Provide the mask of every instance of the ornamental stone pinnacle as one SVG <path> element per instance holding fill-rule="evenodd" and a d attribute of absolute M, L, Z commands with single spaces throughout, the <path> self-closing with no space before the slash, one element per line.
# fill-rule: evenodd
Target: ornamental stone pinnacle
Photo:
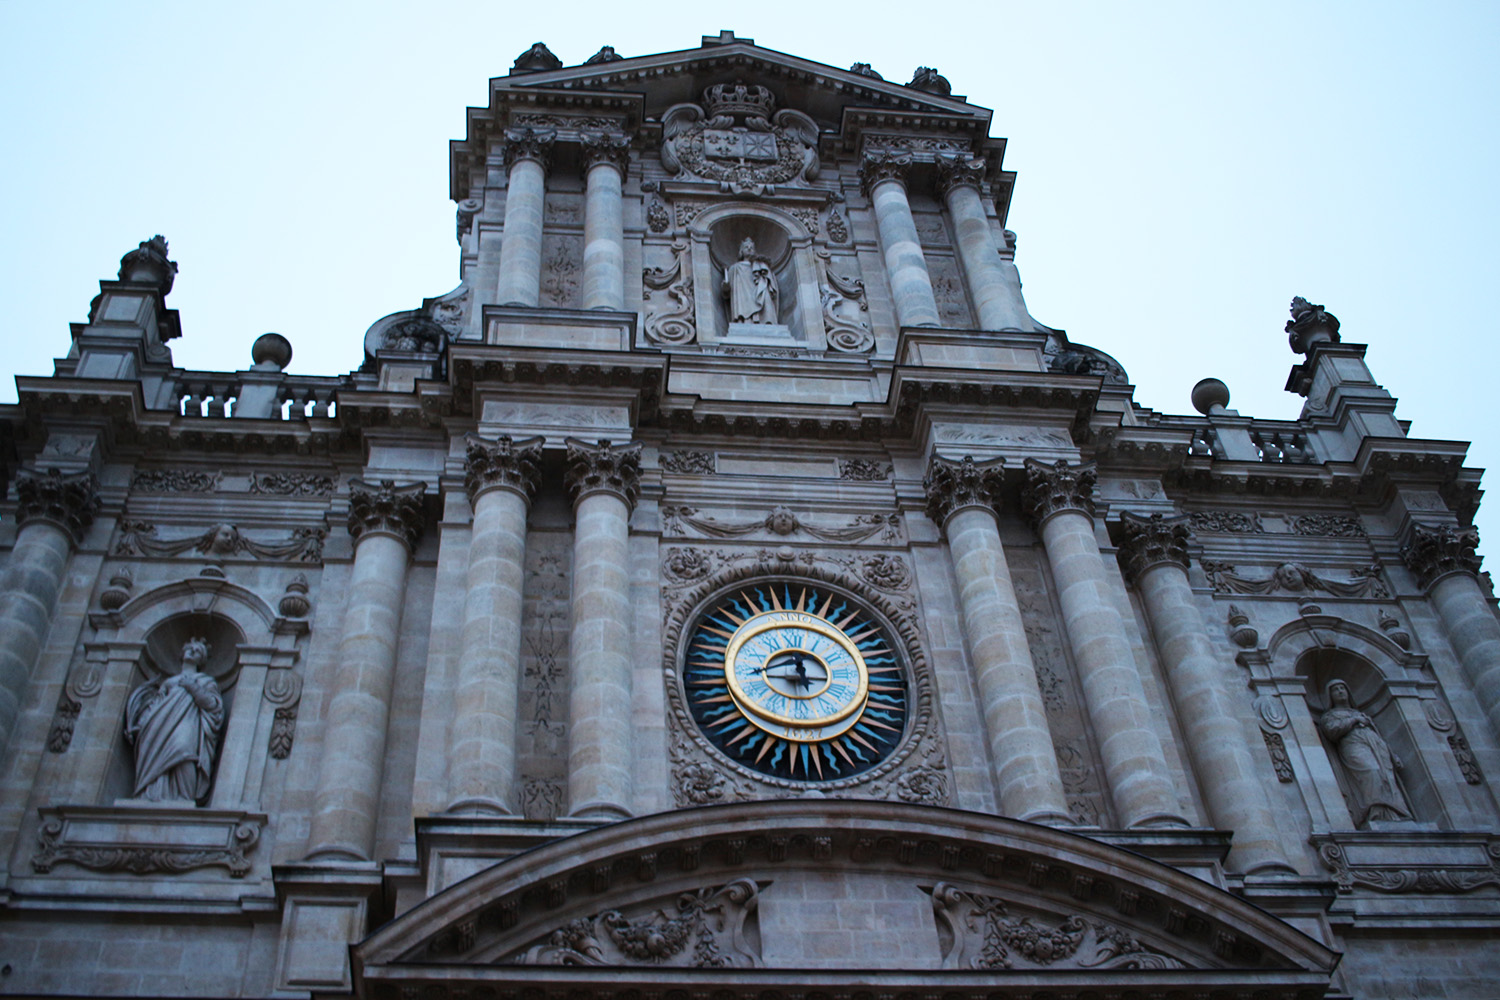
<path fill-rule="evenodd" d="M 1189 518 L 1185 515 L 1168 518 L 1158 512 L 1146 517 L 1126 511 L 1121 518 L 1122 534 L 1119 555 L 1128 580 L 1133 582 L 1154 566 L 1168 563 L 1186 570 L 1190 564 L 1187 546 L 1189 535 Z"/>
<path fill-rule="evenodd" d="M 530 160 L 539 164 L 546 172 L 550 167 L 552 147 L 556 138 L 556 132 L 551 129 L 541 129 L 526 127 L 506 129 L 504 133 L 505 139 L 504 154 L 506 167 L 510 167 L 520 160 Z"/>
<path fill-rule="evenodd" d="M 617 496 L 632 509 L 638 496 L 641 443 L 612 444 L 609 440 L 599 440 L 595 446 L 573 437 L 565 440 L 567 447 L 565 481 L 566 488 L 575 505 L 589 494 L 606 491 Z"/>
<path fill-rule="evenodd" d="M 121 259 L 118 277 L 121 281 L 150 283 L 156 285 L 161 295 L 166 296 L 171 290 L 179 266 L 168 258 L 168 243 L 162 235 L 157 234 L 150 240 L 141 242 L 136 250 L 129 251 Z"/>
<path fill-rule="evenodd" d="M 1093 462 L 1074 465 L 1062 460 L 1049 464 L 1028 458 L 1025 462 L 1028 483 L 1024 491 L 1022 501 L 1023 510 L 1039 525 L 1054 514 L 1068 510 L 1077 510 L 1092 518 L 1095 513 L 1093 494 L 1096 478 L 1096 466 Z"/>
<path fill-rule="evenodd" d="M 1306 355 L 1319 343 L 1340 343 L 1340 322 L 1333 314 L 1326 312 L 1324 306 L 1311 303 L 1298 295 L 1291 300 L 1290 310 L 1292 318 L 1285 325 L 1290 347 L 1296 353 Z"/>
<path fill-rule="evenodd" d="M 472 505 L 484 493 L 492 489 L 508 489 L 521 495 L 528 503 L 534 498 L 538 484 L 543 438 L 538 436 L 515 442 L 509 435 L 501 435 L 497 440 L 489 441 L 474 433 L 465 436 L 467 447 L 465 459 L 465 487 Z"/>
<path fill-rule="evenodd" d="M 970 454 L 957 461 L 933 454 L 923 483 L 927 499 L 927 514 L 941 529 L 955 512 L 968 507 L 980 507 L 993 512 L 999 496 L 1004 459 L 999 457 L 977 463 Z"/>
<path fill-rule="evenodd" d="M 426 524 L 421 502 L 427 486 L 421 481 L 398 487 L 393 480 L 383 480 L 373 483 L 360 479 L 351 479 L 350 484 L 350 510 L 347 529 L 357 542 L 364 535 L 378 533 L 393 535 L 405 543 L 408 548 L 414 550 Z"/>
<path fill-rule="evenodd" d="M 627 173 L 632 139 L 628 136 L 620 133 L 598 132 L 587 132 L 580 135 L 579 141 L 585 170 L 599 164 L 607 164 L 614 167 L 623 178 Z"/>
<path fill-rule="evenodd" d="M 867 197 L 876 185 L 884 181 L 893 180 L 905 184 L 907 172 L 913 161 L 911 153 L 884 151 L 867 151 L 861 160 L 860 173 L 862 188 Z"/>
<path fill-rule="evenodd" d="M 945 196 L 950 189 L 960 186 L 969 186 L 977 191 L 981 190 L 988 164 L 984 157 L 968 154 L 948 154 L 937 157 L 937 191 L 940 197 Z"/>
<path fill-rule="evenodd" d="M 1401 554 L 1406 564 L 1417 577 L 1421 586 L 1426 588 L 1440 578 L 1452 573 L 1464 573 L 1475 575 L 1479 572 L 1481 559 L 1475 552 L 1479 539 L 1477 528 L 1453 525 L 1429 526 L 1417 523 L 1412 525 L 1411 535 Z"/>
<path fill-rule="evenodd" d="M 15 484 L 17 500 L 16 523 L 22 525 L 34 520 L 49 521 L 64 530 L 77 542 L 91 524 L 100 504 L 97 479 L 90 471 L 65 475 L 55 468 L 44 472 L 24 470 L 18 473 Z"/>

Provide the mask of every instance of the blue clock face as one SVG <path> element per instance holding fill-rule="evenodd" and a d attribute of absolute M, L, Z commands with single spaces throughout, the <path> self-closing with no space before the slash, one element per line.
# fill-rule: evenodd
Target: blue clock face
<path fill-rule="evenodd" d="M 692 716 L 711 743 L 735 762 L 767 776 L 809 782 L 829 781 L 852 777 L 878 764 L 900 745 L 909 714 L 906 675 L 886 626 L 852 599 L 812 584 L 764 583 L 744 587 L 715 601 L 699 618 L 691 633 L 684 673 L 687 701 Z"/>

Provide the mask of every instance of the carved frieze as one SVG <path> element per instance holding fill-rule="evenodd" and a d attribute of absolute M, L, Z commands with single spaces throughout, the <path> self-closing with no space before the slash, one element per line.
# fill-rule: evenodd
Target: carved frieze
<path fill-rule="evenodd" d="M 78 541 L 89 527 L 101 504 L 96 477 L 90 471 L 64 475 L 56 469 L 42 471 L 23 469 L 17 473 L 14 485 L 17 500 L 16 523 L 22 525 L 34 520 L 47 521 L 57 525 Z"/>
<path fill-rule="evenodd" d="M 759 85 L 738 83 L 709 86 L 702 95 L 702 104 L 677 104 L 662 114 L 661 163 L 670 172 L 718 182 L 729 193 L 759 195 L 767 193 L 778 184 L 803 184 L 816 178 L 819 169 L 817 124 L 802 112 L 786 109 L 773 113 L 775 99 L 769 90 Z"/>
<path fill-rule="evenodd" d="M 893 468 L 890 463 L 867 459 L 839 459 L 839 477 L 844 480 L 869 482 L 888 480 L 893 472 Z"/>
<path fill-rule="evenodd" d="M 1359 519 L 1351 516 L 1327 514 L 1300 515 L 1291 522 L 1291 532 L 1300 535 L 1353 538 L 1365 537 L 1366 533 Z"/>
<path fill-rule="evenodd" d="M 646 268 L 643 273 L 643 298 L 645 315 L 642 330 L 649 343 L 664 345 L 679 345 L 692 343 L 696 338 L 695 301 L 690 271 L 684 264 L 688 251 L 688 243 L 674 243 L 672 247 L 673 261 L 669 268 Z"/>
<path fill-rule="evenodd" d="M 252 473 L 249 488 L 249 493 L 282 496 L 305 497 L 326 497 L 334 495 L 337 488 L 337 477 L 333 475 L 323 475 L 307 473 L 278 473 L 262 474 Z"/>
<path fill-rule="evenodd" d="M 217 489 L 223 473 L 217 471 L 210 472 L 198 470 L 168 469 L 139 471 L 133 475 L 130 488 L 132 492 L 151 493 L 211 493 Z"/>
<path fill-rule="evenodd" d="M 1167 518 L 1158 513 L 1145 517 L 1127 511 L 1122 514 L 1121 523 L 1122 537 L 1120 542 L 1119 557 L 1129 580 L 1136 581 L 1151 567 L 1164 563 L 1176 565 L 1186 571 L 1189 564 L 1187 545 L 1189 537 L 1188 517 Z"/>
<path fill-rule="evenodd" d="M 957 511 L 967 507 L 979 507 L 993 511 L 999 495 L 1004 458 L 995 458 L 978 462 L 968 455 L 956 461 L 934 454 L 931 458 L 923 484 L 926 495 L 928 516 L 941 527 Z"/>
<path fill-rule="evenodd" d="M 1430 526 L 1419 524 L 1412 524 L 1411 536 L 1402 551 L 1402 558 L 1424 588 L 1441 577 L 1453 573 L 1478 574 L 1481 560 L 1475 551 L 1479 540 L 1477 528 L 1452 525 Z"/>
<path fill-rule="evenodd" d="M 743 538 L 760 535 L 787 537 L 802 534 L 818 540 L 851 543 L 869 540 L 878 535 L 881 543 L 896 544 L 902 540 L 900 514 L 859 514 L 836 525 L 822 524 L 795 513 L 785 506 L 777 506 L 762 518 L 736 522 L 724 521 L 702 514 L 694 508 L 685 506 L 666 506 L 661 509 L 664 535 L 674 537 Z"/>
<path fill-rule="evenodd" d="M 119 523 L 119 534 L 111 553 L 118 556 L 139 555 L 158 557 L 176 556 L 190 551 L 215 558 L 246 555 L 259 559 L 321 562 L 327 531 L 322 528 L 293 528 L 284 540 L 273 542 L 253 540 L 233 524 L 222 523 L 190 536 L 173 539 L 160 538 L 157 533 L 157 526 L 143 521 L 126 520 Z"/>
<path fill-rule="evenodd" d="M 678 450 L 678 451 L 662 453 L 659 458 L 659 465 L 662 471 L 679 474 L 712 475 L 716 472 L 714 452 Z"/>
<path fill-rule="evenodd" d="M 1391 894 L 1460 894 L 1491 886 L 1500 886 L 1500 840 L 1476 841 L 1472 835 L 1442 835 L 1430 833 L 1420 838 L 1396 839 L 1387 834 L 1354 834 L 1314 835 L 1312 839 L 1323 867 L 1331 873 L 1338 892 L 1344 895 L 1362 889 Z M 1408 856 L 1406 864 L 1396 860 L 1402 852 Z"/>
<path fill-rule="evenodd" d="M 415 549 L 425 527 L 422 499 L 427 485 L 421 481 L 398 487 L 392 479 L 372 482 L 353 478 L 350 482 L 350 510 L 347 523 L 348 531 L 357 542 L 364 534 L 378 532 L 391 534 L 402 540 L 411 549 Z"/>
<path fill-rule="evenodd" d="M 1262 533 L 1264 529 L 1258 516 L 1254 513 L 1228 510 L 1198 510 L 1188 514 L 1192 532 L 1219 533 Z"/>
<path fill-rule="evenodd" d="M 1029 458 L 1024 461 L 1028 482 L 1023 492 L 1022 505 L 1027 514 L 1039 524 L 1055 514 L 1070 510 L 1078 511 L 1092 518 L 1095 512 L 1093 495 L 1096 479 L 1096 467 L 1094 463 L 1073 464 L 1060 460 L 1049 464 Z"/>
<path fill-rule="evenodd" d="M 1245 577 L 1237 573 L 1234 565 L 1224 562 L 1204 559 L 1202 567 L 1216 593 L 1226 593 L 1267 596 L 1282 593 L 1297 595 L 1321 592 L 1341 597 L 1389 597 L 1389 590 L 1381 578 L 1381 569 L 1378 564 L 1351 570 L 1349 580 L 1341 581 L 1323 576 L 1298 563 L 1282 563 L 1266 578 Z"/>
<path fill-rule="evenodd" d="M 42 809 L 37 848 L 30 861 L 34 872 L 49 873 L 62 862 L 97 871 L 136 874 L 175 874 L 205 867 L 223 867 L 233 879 L 249 875 L 252 866 L 247 857 L 259 841 L 267 816 L 237 811 L 153 806 L 140 807 L 124 806 L 106 807 L 68 806 Z"/>
<path fill-rule="evenodd" d="M 609 440 L 600 440 L 594 445 L 575 438 L 567 438 L 565 484 L 569 494 L 575 504 L 590 494 L 602 492 L 611 493 L 633 508 L 638 495 L 641 443 L 612 444 Z"/>
<path fill-rule="evenodd" d="M 466 435 L 465 476 L 465 487 L 472 505 L 481 494 L 491 489 L 508 489 L 521 495 L 528 503 L 534 498 L 540 475 L 539 469 L 543 437 L 534 437 L 514 442 L 509 435 L 502 435 L 494 441 L 486 440 L 473 432 Z"/>

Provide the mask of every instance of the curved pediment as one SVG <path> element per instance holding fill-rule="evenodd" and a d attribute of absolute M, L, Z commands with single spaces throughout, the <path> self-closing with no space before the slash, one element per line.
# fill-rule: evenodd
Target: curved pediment
<path fill-rule="evenodd" d="M 813 970 L 857 972 L 862 981 L 894 989 L 918 975 L 926 988 L 994 996 L 1030 995 L 995 990 L 1045 981 L 1058 997 L 1111 982 L 1257 987 L 1270 996 L 1321 996 L 1337 956 L 1290 926 L 1218 888 L 1136 854 L 1056 829 L 970 812 L 878 802 L 802 799 L 683 810 L 636 819 L 559 840 L 505 861 L 439 893 L 388 924 L 354 949 L 354 971 L 363 994 L 376 997 L 409 988 L 542 985 L 649 989 L 683 982 L 752 993 L 794 982 L 813 987 Z"/>

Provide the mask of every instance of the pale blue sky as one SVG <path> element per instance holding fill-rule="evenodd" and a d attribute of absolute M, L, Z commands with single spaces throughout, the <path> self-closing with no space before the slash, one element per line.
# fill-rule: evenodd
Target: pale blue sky
<path fill-rule="evenodd" d="M 178 365 L 242 369 L 255 336 L 274 329 L 293 341 L 296 373 L 339 374 L 360 364 L 362 335 L 372 321 L 454 287 L 458 258 L 447 186 L 447 141 L 464 136 L 464 107 L 487 102 L 486 82 L 538 38 L 571 66 L 609 43 L 626 56 L 697 46 L 700 36 L 729 28 L 764 45 L 843 67 L 858 60 L 903 83 L 917 65 L 935 65 L 971 101 L 996 110 L 992 134 L 1010 138 L 1006 165 L 1019 173 L 1009 226 L 1019 234 L 1018 262 L 1034 316 L 1118 357 L 1137 384 L 1140 404 L 1187 413 L 1189 387 L 1207 374 L 1224 378 L 1241 413 L 1292 418 L 1301 402 L 1282 388 L 1293 361 L 1282 331 L 1288 299 L 1301 293 L 1341 317 L 1345 340 L 1370 344 L 1368 360 L 1418 437 L 1473 439 L 1469 465 L 1496 465 L 1500 432 L 1485 405 L 1497 392 L 1495 318 L 1500 307 L 1500 196 L 1491 180 L 1500 147 L 1500 3 L 865 4 L 749 3 L 556 4 L 26 3 L 0 1 L 0 121 L 6 141 L 0 164 L 0 290 L 8 301 L 0 362 L 0 400 L 14 400 L 13 374 L 45 374 L 123 252 L 160 231 L 182 268 L 170 303 L 181 311 L 184 337 L 172 345 Z M 1500 503 L 1479 519 L 1491 542 L 1500 531 Z"/>

